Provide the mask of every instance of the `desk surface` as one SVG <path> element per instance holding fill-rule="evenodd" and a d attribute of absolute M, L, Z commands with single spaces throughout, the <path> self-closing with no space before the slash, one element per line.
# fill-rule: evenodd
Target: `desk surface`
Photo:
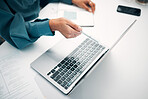
<path fill-rule="evenodd" d="M 132 17 L 133 19 L 137 19 L 137 21 L 134 25 L 122 39 L 112 50 L 108 55 L 86 79 L 68 96 L 63 95 L 63 94 L 50 84 L 38 74 L 32 70 L 36 82 L 38 86 L 41 90 L 44 96 L 48 99 L 148 99 L 148 64 L 148 52 L 147 54 L 148 48 L 148 43 L 147 45 L 148 39 L 147 40 L 148 35 L 147 31 L 148 25 L 148 19 L 147 21 L 148 15 L 148 6 L 143 6 L 138 4 L 133 1 L 135 0 L 97 0 L 95 1 L 96 5 L 96 11 L 101 11 L 100 9 L 110 12 L 113 7 L 118 5 L 119 4 L 127 5 L 135 7 L 141 8 L 142 12 L 140 17 L 135 17 L 127 15 L 124 16 Z M 10 52 L 14 50 L 21 52 L 25 58 L 25 60 L 28 64 L 28 68 L 30 68 L 29 64 L 49 48 L 55 44 L 61 37 L 60 35 L 56 35 L 56 37 L 41 37 L 36 43 L 32 45 L 27 48 L 20 51 L 14 48 L 7 43 L 6 42 L 2 45 L 0 49 L 3 54 Z M 95 26 L 93 30 L 98 31 L 99 22 L 95 21 Z M 96 12 L 95 16 L 95 20 L 98 20 L 100 12 Z M 103 16 L 111 18 L 113 16 Z M 50 46 L 48 43 L 51 39 Z"/>

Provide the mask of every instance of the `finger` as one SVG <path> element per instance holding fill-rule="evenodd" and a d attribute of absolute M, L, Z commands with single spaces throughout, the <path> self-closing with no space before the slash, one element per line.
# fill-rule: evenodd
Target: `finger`
<path fill-rule="evenodd" d="M 83 4 L 82 7 L 83 8 L 88 11 L 91 12 L 93 11 L 85 4 Z"/>
<path fill-rule="evenodd" d="M 64 36 L 67 38 L 74 38 L 80 35 L 82 33 L 78 33 L 76 34 L 68 34 Z"/>
<path fill-rule="evenodd" d="M 81 34 L 81 33 L 75 30 L 69 26 L 68 27 L 68 31 L 70 31 L 66 33 L 63 35 L 67 38 L 73 38 Z"/>
<path fill-rule="evenodd" d="M 89 4 L 90 8 L 91 6 L 92 12 L 93 14 L 95 10 L 95 3 L 94 3 L 90 1 Z"/>
<path fill-rule="evenodd" d="M 80 35 L 82 33 L 77 34 L 79 33 L 71 35 L 72 38 L 74 38 Z"/>
<path fill-rule="evenodd" d="M 77 37 L 79 35 L 74 34 L 73 38 Z"/>
<path fill-rule="evenodd" d="M 68 20 L 66 21 L 69 23 L 67 23 L 70 27 L 79 32 L 82 31 L 82 28 L 79 26 Z"/>
<path fill-rule="evenodd" d="M 80 35 L 82 34 L 80 33 L 74 34 L 75 38 L 76 37 Z"/>
<path fill-rule="evenodd" d="M 70 34 L 71 36 L 75 37 L 81 34 L 82 33 L 75 30 L 72 28 L 69 30 L 71 31 Z"/>

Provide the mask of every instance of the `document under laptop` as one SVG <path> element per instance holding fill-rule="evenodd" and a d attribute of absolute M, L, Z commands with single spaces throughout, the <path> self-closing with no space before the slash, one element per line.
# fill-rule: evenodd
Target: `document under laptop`
<path fill-rule="evenodd" d="M 62 92 L 67 95 L 68 94 L 72 91 L 86 75 L 93 69 L 94 69 L 96 63 L 100 62 L 104 57 L 110 50 L 112 47 L 110 48 L 105 45 L 82 32 L 83 33 L 79 36 L 75 38 L 69 39 L 64 39 L 48 50 L 33 62 L 31 63 L 31 67 L 35 70 L 40 74 L 52 84 Z M 122 34 L 115 44 L 124 36 L 127 31 L 136 21 L 134 21 L 134 22 L 130 24 L 126 31 Z"/>

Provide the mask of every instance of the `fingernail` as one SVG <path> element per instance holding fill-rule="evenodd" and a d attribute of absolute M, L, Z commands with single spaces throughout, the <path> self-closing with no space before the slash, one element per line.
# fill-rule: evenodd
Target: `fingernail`
<path fill-rule="evenodd" d="M 81 31 L 83 29 L 80 27 L 78 27 L 78 30 Z"/>
<path fill-rule="evenodd" d="M 91 8 L 90 10 L 89 8 L 89 12 L 92 12 Z"/>

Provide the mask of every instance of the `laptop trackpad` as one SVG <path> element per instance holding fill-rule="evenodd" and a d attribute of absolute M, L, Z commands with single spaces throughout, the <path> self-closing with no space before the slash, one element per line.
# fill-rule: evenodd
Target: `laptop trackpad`
<path fill-rule="evenodd" d="M 76 38 L 70 39 L 64 39 L 57 43 L 56 45 L 49 49 L 37 59 L 31 64 L 32 67 L 39 72 L 44 75 L 45 74 L 55 67 L 59 62 L 67 56 L 77 47 L 78 47 L 78 45 L 82 43 L 87 37 L 83 35 L 80 36 Z"/>

